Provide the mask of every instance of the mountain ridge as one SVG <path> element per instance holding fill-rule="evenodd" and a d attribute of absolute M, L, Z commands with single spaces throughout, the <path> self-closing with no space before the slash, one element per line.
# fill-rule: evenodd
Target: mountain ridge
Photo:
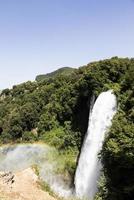
<path fill-rule="evenodd" d="M 35 79 L 36 81 L 40 81 L 47 80 L 51 78 L 54 78 L 59 75 L 69 75 L 75 71 L 75 68 L 69 67 L 61 67 L 63 68 L 58 68 L 58 69 L 51 72 L 50 73 L 42 74 L 37 75 Z"/>

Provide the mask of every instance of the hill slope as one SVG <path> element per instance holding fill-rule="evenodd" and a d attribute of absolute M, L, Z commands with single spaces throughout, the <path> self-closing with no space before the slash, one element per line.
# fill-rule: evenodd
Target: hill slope
<path fill-rule="evenodd" d="M 73 177 L 76 166 L 76 160 L 73 155 L 79 153 L 82 144 L 83 138 L 86 132 L 88 123 L 88 118 L 90 107 L 90 101 L 93 94 L 96 98 L 101 92 L 112 89 L 117 96 L 119 106 L 118 111 L 113 120 L 112 126 L 106 139 L 101 153 L 103 162 L 103 176 L 99 190 L 97 200 L 128 200 L 133 199 L 134 195 L 134 111 L 134 59 L 122 58 L 113 57 L 115 58 L 107 59 L 102 61 L 90 63 L 85 66 L 79 68 L 69 75 L 54 75 L 50 81 L 48 78 L 44 81 L 30 82 L 15 86 L 10 91 L 9 89 L 3 90 L 0 96 L 0 139 L 1 143 L 11 142 L 34 141 L 40 140 L 56 147 L 62 155 L 66 155 L 66 165 L 64 169 L 66 171 Z"/>
<path fill-rule="evenodd" d="M 40 81 L 47 80 L 51 78 L 54 78 L 59 75 L 69 75 L 73 72 L 74 72 L 75 69 L 73 68 L 68 67 L 65 67 L 61 68 L 57 70 L 47 74 L 44 74 L 36 76 L 36 81 Z"/>

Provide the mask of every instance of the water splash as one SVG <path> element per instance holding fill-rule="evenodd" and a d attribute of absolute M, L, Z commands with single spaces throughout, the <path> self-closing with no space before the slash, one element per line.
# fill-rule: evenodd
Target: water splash
<path fill-rule="evenodd" d="M 92 111 L 90 111 L 89 124 L 88 129 L 83 145 L 80 156 L 78 165 L 75 176 L 75 186 L 76 196 L 80 198 L 84 198 L 92 200 L 94 198 L 95 194 L 97 191 L 97 182 L 99 178 L 100 174 L 101 166 L 101 162 L 98 158 L 98 154 L 102 148 L 103 143 L 105 136 L 105 135 L 108 131 L 108 130 L 111 125 L 111 121 L 113 117 L 116 112 L 117 103 L 116 102 L 116 98 L 112 91 L 110 90 L 111 91 L 104 92 L 100 94 L 95 103 L 93 107 Z"/>
<path fill-rule="evenodd" d="M 56 149 L 42 144 L 21 144 L 17 145 L 9 145 L 1 147 L 0 148 L 0 171 L 10 172 L 9 171 L 15 172 L 23 170 L 33 166 L 33 165 L 37 165 L 39 170 L 39 176 L 42 181 L 45 181 L 56 194 L 62 197 L 67 197 L 71 195 L 72 194 L 72 190 L 70 188 L 68 183 L 64 181 L 64 176 L 60 176 L 62 175 L 56 173 L 56 169 L 57 169 L 60 163 L 58 163 L 58 153 Z"/>

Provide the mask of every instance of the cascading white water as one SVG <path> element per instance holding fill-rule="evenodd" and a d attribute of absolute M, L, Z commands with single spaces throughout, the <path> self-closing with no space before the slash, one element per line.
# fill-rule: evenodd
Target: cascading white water
<path fill-rule="evenodd" d="M 109 90 L 109 91 L 101 93 L 97 99 L 91 111 L 90 110 L 89 123 L 88 130 L 84 141 L 79 160 L 78 165 L 75 176 L 75 188 L 76 196 L 80 198 L 85 198 L 90 200 L 94 200 L 93 199 L 97 190 L 97 182 L 99 178 L 100 174 L 101 166 L 101 162 L 99 158 L 98 159 L 98 154 L 102 148 L 103 143 L 105 136 L 106 133 L 111 125 L 111 121 L 116 111 L 117 106 L 116 97 L 112 92 L 112 90 Z"/>

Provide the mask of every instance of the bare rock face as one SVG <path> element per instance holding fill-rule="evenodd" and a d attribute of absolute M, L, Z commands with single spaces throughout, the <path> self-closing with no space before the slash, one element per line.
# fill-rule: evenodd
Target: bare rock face
<path fill-rule="evenodd" d="M 12 172 L 0 172 L 0 178 L 3 182 L 3 183 L 7 184 L 11 184 L 10 185 L 14 183 L 15 180 L 14 179 L 15 176 L 14 175 Z"/>
<path fill-rule="evenodd" d="M 41 189 L 38 184 L 38 177 L 34 172 L 32 168 L 30 168 L 17 172 L 14 173 L 10 172 L 0 172 L 0 199 L 15 200 L 52 200 L 56 200 L 55 198 L 51 196 L 46 192 Z"/>

